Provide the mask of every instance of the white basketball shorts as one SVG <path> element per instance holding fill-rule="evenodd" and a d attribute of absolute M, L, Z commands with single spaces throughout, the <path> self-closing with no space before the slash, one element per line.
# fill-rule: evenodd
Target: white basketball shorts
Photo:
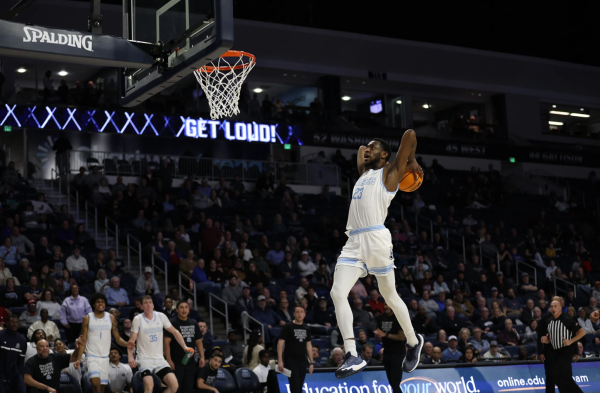
<path fill-rule="evenodd" d="M 354 266 L 363 269 L 364 273 L 361 277 L 371 274 L 377 276 L 385 276 L 394 269 L 393 247 L 389 230 L 383 225 L 367 227 L 352 230 L 348 232 L 349 238 L 337 260 L 337 265 L 345 265 Z"/>
<path fill-rule="evenodd" d="M 152 359 L 140 358 L 135 360 L 138 362 L 139 371 L 142 372 L 146 370 L 153 371 L 156 373 L 161 370 L 165 368 L 171 368 L 167 361 L 163 358 L 159 359 Z"/>
<path fill-rule="evenodd" d="M 87 375 L 88 379 L 96 378 L 100 378 L 101 384 L 103 385 L 107 385 L 109 380 L 109 358 L 94 357 L 91 355 L 86 355 L 87 369 Z"/>

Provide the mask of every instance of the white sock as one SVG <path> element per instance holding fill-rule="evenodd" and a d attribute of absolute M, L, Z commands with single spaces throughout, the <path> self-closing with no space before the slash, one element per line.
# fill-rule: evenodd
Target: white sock
<path fill-rule="evenodd" d="M 352 356 L 358 356 L 356 348 L 356 343 L 354 339 L 347 339 L 349 340 L 344 340 L 344 349 L 346 353 L 349 352 L 350 352 Z"/>

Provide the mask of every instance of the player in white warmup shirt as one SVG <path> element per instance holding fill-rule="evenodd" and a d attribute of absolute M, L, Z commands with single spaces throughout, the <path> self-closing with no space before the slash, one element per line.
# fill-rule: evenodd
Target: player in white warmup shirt
<path fill-rule="evenodd" d="M 81 361 L 82 355 L 85 351 L 86 356 L 87 370 L 87 375 L 93 388 L 94 393 L 103 393 L 109 380 L 109 356 L 111 344 L 111 334 L 119 346 L 127 346 L 127 342 L 122 339 L 118 331 L 116 318 L 112 315 L 105 311 L 107 300 L 106 296 L 101 293 L 95 293 L 90 299 L 90 303 L 93 311 L 83 318 L 81 334 L 86 343 L 78 348 L 77 364 Z"/>
<path fill-rule="evenodd" d="M 412 129 L 404 133 L 395 159 L 390 164 L 391 148 L 386 141 L 376 138 L 371 141 L 367 147 L 361 146 L 358 151 L 357 162 L 360 178 L 354 186 L 346 229 L 349 238 L 338 258 L 334 274 L 334 281 L 331 293 L 340 330 L 344 340 L 345 355 L 343 363 L 335 373 L 337 378 L 344 378 L 359 372 L 366 367 L 366 363 L 357 352 L 352 324 L 353 316 L 348 300 L 348 295 L 358 279 L 369 274 L 376 275 L 380 291 L 386 302 L 393 310 L 407 339 L 407 353 L 402 366 L 403 371 L 411 372 L 417 367 L 424 340 L 421 335 L 415 335 L 407 307 L 398 294 L 395 287 L 394 262 L 390 232 L 384 225 L 389 205 L 396 194 L 400 182 L 406 170 L 412 170 L 423 176 L 423 171 L 416 161 L 415 154 L 417 144 L 416 135 Z"/>
<path fill-rule="evenodd" d="M 186 353 L 190 350 L 186 345 L 181 333 L 173 327 L 167 316 L 163 313 L 154 311 L 154 304 L 151 296 L 147 295 L 142 298 L 142 307 L 143 313 L 136 316 L 132 323 L 131 335 L 128 344 L 128 354 L 129 364 L 133 369 L 139 364 L 144 386 L 144 393 L 152 393 L 154 386 L 154 381 L 151 374 L 153 370 L 156 374 L 168 387 L 162 393 L 173 393 L 177 392 L 179 386 L 175 375 L 164 357 L 163 346 L 163 328 L 171 333 Z M 137 363 L 133 355 L 133 350 L 135 346 L 137 340 Z"/>

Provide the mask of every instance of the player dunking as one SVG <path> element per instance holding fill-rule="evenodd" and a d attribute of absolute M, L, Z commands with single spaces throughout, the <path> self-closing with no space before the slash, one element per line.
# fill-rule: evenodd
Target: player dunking
<path fill-rule="evenodd" d="M 91 306 L 93 311 L 83 318 L 81 335 L 87 344 L 81 345 L 78 350 L 76 368 L 80 361 L 85 350 L 88 373 L 87 375 L 93 388 L 94 393 L 102 393 L 108 383 L 109 365 L 109 356 L 111 344 L 111 333 L 119 346 L 126 346 L 128 343 L 121 338 L 117 328 L 117 322 L 115 317 L 105 311 L 107 300 L 104 294 L 96 293 L 90 299 Z"/>
<path fill-rule="evenodd" d="M 127 344 L 128 350 L 129 365 L 134 368 L 139 364 L 144 386 L 144 393 L 152 393 L 154 386 L 154 381 L 152 375 L 152 371 L 168 386 L 162 393 L 176 393 L 179 387 L 178 382 L 172 370 L 164 357 L 163 348 L 163 328 L 172 334 L 186 354 L 189 350 L 180 332 L 175 329 L 165 314 L 154 311 L 153 301 L 151 296 L 147 295 L 142 298 L 142 307 L 143 313 L 136 316 L 132 323 L 130 339 Z M 137 339 L 137 361 L 134 359 L 133 352 L 135 345 Z"/>
<path fill-rule="evenodd" d="M 334 275 L 334 282 L 331 293 L 340 330 L 344 340 L 345 356 L 344 361 L 335 374 L 337 378 L 344 378 L 359 372 L 366 367 L 366 363 L 357 353 L 352 323 L 353 318 L 348 298 L 351 289 L 360 278 L 370 274 L 377 276 L 380 292 L 394 312 L 407 339 L 407 352 L 401 369 L 406 372 L 411 372 L 417 367 L 424 341 L 422 335 L 415 335 L 407 307 L 396 292 L 391 235 L 384 225 L 388 208 L 398 189 L 398 185 L 406 170 L 412 170 L 423 176 L 423 171 L 416 161 L 415 154 L 417 144 L 416 135 L 412 129 L 404 133 L 395 160 L 390 164 L 391 148 L 386 141 L 376 138 L 371 141 L 367 147 L 361 146 L 358 151 L 357 162 L 360 177 L 354 187 L 346 230 L 349 237 L 338 259 Z"/>

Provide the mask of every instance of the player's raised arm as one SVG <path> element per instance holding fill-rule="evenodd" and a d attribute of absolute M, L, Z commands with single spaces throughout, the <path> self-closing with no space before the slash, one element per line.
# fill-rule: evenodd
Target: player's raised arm
<path fill-rule="evenodd" d="M 118 345 L 122 347 L 126 347 L 128 343 L 127 342 L 123 340 L 118 331 L 117 325 L 117 321 L 114 315 L 110 314 L 112 325 L 112 335 L 114 338 L 117 344 Z"/>
<path fill-rule="evenodd" d="M 418 172 L 423 178 L 423 171 L 416 161 L 415 156 L 417 142 L 416 133 L 411 128 L 404 133 L 396 156 L 393 162 L 389 165 L 389 169 L 386 175 L 384 171 L 384 182 L 385 186 L 388 191 L 394 191 L 398 189 L 398 184 L 402 178 L 406 170 L 410 170 Z"/>
<path fill-rule="evenodd" d="M 367 148 L 366 146 L 360 146 L 357 155 L 357 166 L 359 174 L 359 176 L 363 176 L 362 175 L 365 171 L 365 166 L 364 164 L 365 160 L 364 156 Z"/>

